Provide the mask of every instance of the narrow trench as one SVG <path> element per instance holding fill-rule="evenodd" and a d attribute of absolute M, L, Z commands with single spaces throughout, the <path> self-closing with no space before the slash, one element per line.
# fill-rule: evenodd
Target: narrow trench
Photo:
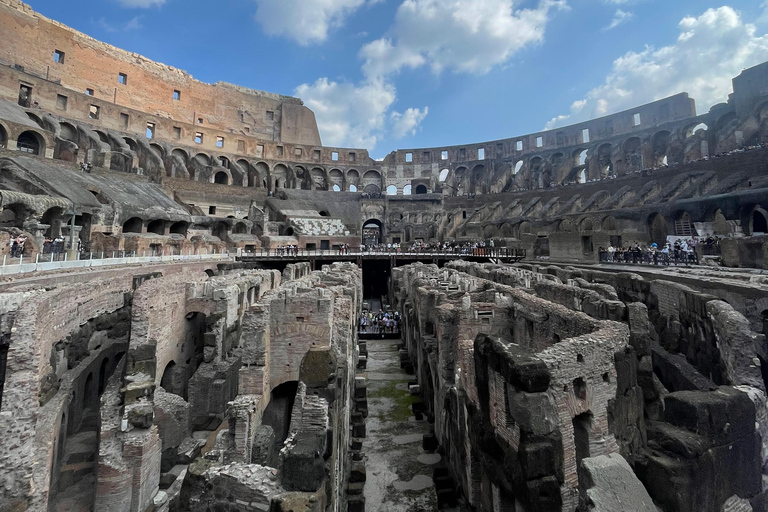
<path fill-rule="evenodd" d="M 416 420 L 411 406 L 420 399 L 409 392 L 409 386 L 416 378 L 402 370 L 400 366 L 399 339 L 367 339 L 367 385 L 368 417 L 366 421 L 367 436 L 363 442 L 367 477 L 364 490 L 366 512 L 429 512 L 438 510 L 435 489 L 432 476 L 441 459 L 440 454 L 426 452 L 423 447 L 423 437 L 431 431 L 431 426 L 426 419 Z"/>

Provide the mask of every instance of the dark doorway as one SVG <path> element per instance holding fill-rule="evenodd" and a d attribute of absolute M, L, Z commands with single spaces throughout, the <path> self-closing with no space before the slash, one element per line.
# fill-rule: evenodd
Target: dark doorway
<path fill-rule="evenodd" d="M 290 427 L 291 415 L 298 387 L 298 381 L 289 381 L 278 386 L 271 391 L 270 400 L 262 416 L 262 424 L 272 427 L 274 431 L 274 447 L 271 458 L 276 459 L 268 461 L 268 466 L 277 467 L 278 460 L 276 460 L 287 436 Z"/>
<path fill-rule="evenodd" d="M 577 469 L 581 488 L 582 482 L 582 474 L 581 463 L 584 458 L 590 457 L 590 436 L 592 428 L 592 423 L 593 417 L 590 411 L 579 415 L 573 419 L 574 439 Z"/>
<path fill-rule="evenodd" d="M 379 299 L 383 296 L 388 295 L 389 280 L 391 272 L 390 264 L 388 260 L 365 260 L 363 263 L 363 278 L 364 298 L 369 299 Z"/>
<path fill-rule="evenodd" d="M 366 245 L 377 245 L 381 243 L 382 229 L 382 223 L 376 219 L 372 219 L 365 222 L 363 226 L 363 232 L 362 243 Z"/>

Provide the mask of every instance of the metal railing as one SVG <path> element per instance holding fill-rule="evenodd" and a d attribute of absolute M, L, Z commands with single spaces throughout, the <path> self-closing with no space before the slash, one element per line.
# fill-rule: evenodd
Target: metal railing
<path fill-rule="evenodd" d="M 365 249 L 357 247 L 342 250 L 338 249 L 291 249 L 287 248 L 263 249 L 239 253 L 239 258 L 275 258 L 296 259 L 321 257 L 326 258 L 349 258 L 370 256 L 374 257 L 379 256 L 413 258 L 419 259 L 440 258 L 478 257 L 497 258 L 525 258 L 525 250 L 510 248 L 475 248 L 436 249 L 428 248 L 412 249 L 408 248 L 394 249 Z"/>
<path fill-rule="evenodd" d="M 67 253 L 55 253 L 38 255 L 33 259 L 24 256 L 16 257 L 4 256 L 0 270 L 0 276 L 21 274 L 35 272 L 119 265 L 126 265 L 148 263 L 167 263 L 187 261 L 226 260 L 232 257 L 227 253 L 195 254 L 179 254 L 157 255 L 143 253 L 139 256 L 135 252 L 115 251 L 113 252 L 89 253 L 80 253 L 77 259 L 69 259 Z"/>

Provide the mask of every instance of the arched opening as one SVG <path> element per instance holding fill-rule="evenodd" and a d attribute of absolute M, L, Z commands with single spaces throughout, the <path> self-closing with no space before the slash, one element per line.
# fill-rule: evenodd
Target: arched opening
<path fill-rule="evenodd" d="M 229 177 L 226 172 L 220 171 L 215 174 L 214 181 L 214 183 L 228 185 L 229 179 Z"/>
<path fill-rule="evenodd" d="M 158 219 L 150 222 L 147 226 L 147 233 L 153 233 L 159 235 L 164 235 L 164 231 L 165 223 L 163 220 Z"/>
<path fill-rule="evenodd" d="M 582 183 L 580 184 L 586 183 L 587 179 L 586 174 L 586 169 L 582 169 L 578 174 L 578 178 L 577 179 L 578 183 Z"/>
<path fill-rule="evenodd" d="M 105 358 L 102 362 L 100 368 L 99 375 L 98 392 L 100 396 L 103 393 L 106 387 L 107 377 L 107 373 L 109 362 L 109 358 Z"/>
<path fill-rule="evenodd" d="M 357 186 L 353 184 L 352 183 L 349 187 L 349 191 L 352 192 L 357 192 Z"/>
<path fill-rule="evenodd" d="M 247 234 L 248 228 L 247 230 L 247 225 L 243 222 L 239 222 L 234 225 L 233 230 L 233 234 Z"/>
<path fill-rule="evenodd" d="M 449 169 L 442 169 L 440 173 L 438 178 L 441 183 L 446 181 L 450 172 Z"/>
<path fill-rule="evenodd" d="M 613 216 L 609 216 L 605 218 L 604 218 L 602 222 L 601 229 L 605 231 L 615 231 L 617 228 L 616 224 L 616 220 Z"/>
<path fill-rule="evenodd" d="M 195 155 L 194 160 L 199 164 L 203 166 L 208 166 L 211 164 L 211 160 L 209 156 L 203 153 L 199 153 Z"/>
<path fill-rule="evenodd" d="M 339 185 L 335 184 L 334 183 L 332 190 L 335 192 L 339 192 L 341 191 L 341 187 Z"/>
<path fill-rule="evenodd" d="M 162 160 L 166 159 L 165 158 L 165 152 L 159 144 L 153 143 L 149 146 L 155 154 Z"/>
<path fill-rule="evenodd" d="M 370 185 L 365 186 L 363 192 L 372 195 L 377 195 L 381 193 L 381 190 L 379 186 L 372 184 L 368 184 Z"/>
<path fill-rule="evenodd" d="M 513 172 L 515 175 L 519 173 L 522 168 L 524 164 L 523 160 L 519 160 L 515 165 L 514 170 L 514 172 Z"/>
<path fill-rule="evenodd" d="M 598 149 L 598 155 L 599 177 L 604 178 L 613 175 L 612 154 L 612 144 L 602 144 Z"/>
<path fill-rule="evenodd" d="M 177 234 L 186 236 L 188 231 L 189 223 L 181 221 L 172 224 L 170 228 L 170 234 Z"/>
<path fill-rule="evenodd" d="M 415 194 L 419 195 L 422 194 L 426 194 L 427 192 L 427 188 L 425 185 L 421 184 L 419 186 L 418 184 L 415 190 Z"/>
<path fill-rule="evenodd" d="M 226 238 L 229 232 L 229 227 L 227 223 L 223 221 L 218 221 L 214 226 L 212 231 L 213 235 L 217 237 L 222 240 Z"/>
<path fill-rule="evenodd" d="M 686 236 L 684 237 L 696 236 L 696 231 L 691 221 L 691 218 L 688 212 L 683 211 L 676 216 L 674 225 L 675 231 L 675 236 Z"/>
<path fill-rule="evenodd" d="M 39 155 L 44 152 L 44 141 L 42 137 L 35 132 L 29 131 L 25 131 L 18 136 L 17 143 L 17 150 L 24 153 Z"/>
<path fill-rule="evenodd" d="M 666 243 L 667 237 L 669 234 L 669 228 L 666 219 L 661 214 L 655 213 L 650 217 L 648 222 L 649 236 L 652 243 L 656 243 L 661 247 Z"/>
<path fill-rule="evenodd" d="M 321 210 L 320 212 L 319 210 L 319 215 L 322 217 L 330 217 L 330 213 L 326 210 Z"/>
<path fill-rule="evenodd" d="M 752 218 L 752 235 L 763 235 L 768 233 L 768 221 L 763 213 L 759 210 L 754 210 Z"/>
<path fill-rule="evenodd" d="M 671 133 L 665 130 L 656 133 L 652 139 L 652 145 L 654 161 L 654 166 L 668 165 L 668 155 L 670 144 Z"/>
<path fill-rule="evenodd" d="M 410 185 L 406 185 L 403 189 L 403 195 L 411 195 L 412 191 L 412 186 Z"/>
<path fill-rule="evenodd" d="M 588 156 L 588 150 L 582 150 L 578 155 L 578 164 L 576 165 L 581 166 L 586 165 L 586 161 Z"/>
<path fill-rule="evenodd" d="M 377 245 L 381 243 L 382 229 L 383 227 L 381 222 L 377 219 L 370 219 L 363 224 L 363 230 L 362 243 L 365 245 Z"/>
<path fill-rule="evenodd" d="M 267 460 L 268 466 L 277 467 L 279 454 L 288 435 L 291 419 L 291 415 L 298 387 L 298 381 L 290 381 L 279 385 L 272 390 L 270 394 L 270 400 L 262 416 L 262 425 L 266 425 L 272 428 L 274 433 L 274 443 L 273 448 L 270 452 L 272 460 Z"/>
<path fill-rule="evenodd" d="M 143 220 L 137 217 L 134 217 L 124 222 L 122 231 L 125 233 L 142 233 Z"/>
<path fill-rule="evenodd" d="M 346 179 L 350 186 L 350 191 L 352 191 L 352 185 L 356 186 L 354 191 L 357 191 L 358 186 L 360 178 L 360 173 L 356 170 L 352 169 L 348 171 L 347 170 Z"/>
<path fill-rule="evenodd" d="M 397 195 L 397 187 L 394 185 L 389 185 L 386 189 L 386 194 L 389 195 Z"/>
<path fill-rule="evenodd" d="M 0 126 L 0 148 L 7 148 L 7 132 L 5 128 L 1 125 Z"/>
<path fill-rule="evenodd" d="M 230 169 L 230 162 L 228 158 L 223 156 L 218 157 L 218 158 L 220 166 L 226 168 L 226 169 Z"/>
<path fill-rule="evenodd" d="M 187 153 L 183 150 L 178 148 L 173 150 L 172 149 L 171 156 L 180 159 L 185 166 L 188 164 L 188 157 Z"/>
<path fill-rule="evenodd" d="M 44 235 L 49 238 L 55 238 L 61 236 L 62 221 L 63 209 L 59 207 L 54 207 L 45 212 L 41 219 L 41 223 L 49 226 Z"/>
<path fill-rule="evenodd" d="M 624 160 L 627 167 L 628 171 L 633 172 L 641 171 L 643 167 L 642 149 L 641 151 L 642 142 L 640 138 L 636 137 L 632 137 L 624 143 Z"/>
<path fill-rule="evenodd" d="M 324 169 L 320 168 L 313 168 L 310 172 L 310 177 L 312 184 L 313 188 L 319 190 L 327 190 L 327 182 Z"/>
<path fill-rule="evenodd" d="M 706 131 L 709 127 L 704 123 L 700 123 L 696 125 L 688 128 L 687 127 L 685 134 L 686 138 L 688 138 L 695 135 L 699 135 L 704 136 Z"/>

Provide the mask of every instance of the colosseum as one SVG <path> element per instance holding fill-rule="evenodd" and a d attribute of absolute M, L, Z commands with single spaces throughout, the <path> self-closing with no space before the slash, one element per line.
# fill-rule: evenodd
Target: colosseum
<path fill-rule="evenodd" d="M 19 0 L 0 1 L 0 511 L 44 512 L 420 512 L 766 512 L 768 502 L 768 61 L 741 72 L 727 101 L 699 114 L 687 92 L 573 126 L 480 143 L 396 150 L 377 161 L 364 149 L 323 146 L 314 113 L 300 99 L 224 83 L 206 84 L 177 69 L 110 46 L 33 11 Z"/>

